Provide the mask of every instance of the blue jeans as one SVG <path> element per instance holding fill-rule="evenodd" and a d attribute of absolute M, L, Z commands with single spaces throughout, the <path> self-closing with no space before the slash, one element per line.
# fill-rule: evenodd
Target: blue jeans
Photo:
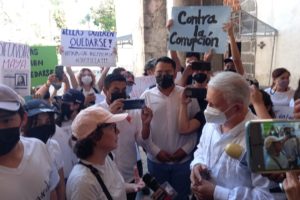
<path fill-rule="evenodd" d="M 175 189 L 178 194 L 176 198 L 176 200 L 184 200 L 188 199 L 188 195 L 190 194 L 190 184 L 191 186 L 190 177 L 190 164 L 191 160 L 188 161 L 184 163 L 176 164 L 162 164 L 153 162 L 148 159 L 147 158 L 148 169 L 151 175 L 155 177 L 157 181 L 161 184 L 165 182 L 167 182 Z"/>

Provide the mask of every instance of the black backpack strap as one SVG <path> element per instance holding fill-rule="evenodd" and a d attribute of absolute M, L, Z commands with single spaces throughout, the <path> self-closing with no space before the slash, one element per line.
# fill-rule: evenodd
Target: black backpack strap
<path fill-rule="evenodd" d="M 99 92 L 95 87 L 92 87 L 92 88 L 97 95 Z"/>
<path fill-rule="evenodd" d="M 80 161 L 78 163 L 90 169 L 90 170 L 94 175 L 97 179 L 99 183 L 102 188 L 102 189 L 106 196 L 108 200 L 113 200 L 109 192 L 102 179 L 98 172 L 98 170 L 91 165 L 83 163 L 84 162 Z"/>

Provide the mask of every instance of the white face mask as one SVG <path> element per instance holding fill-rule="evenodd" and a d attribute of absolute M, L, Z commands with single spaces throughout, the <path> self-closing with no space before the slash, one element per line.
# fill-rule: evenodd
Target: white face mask
<path fill-rule="evenodd" d="M 92 77 L 88 75 L 86 75 L 82 77 L 81 80 L 84 85 L 90 85 L 92 81 Z"/>
<path fill-rule="evenodd" d="M 208 105 L 204 111 L 204 115 L 207 123 L 213 123 L 221 125 L 225 123 L 227 120 L 228 122 L 227 116 L 226 118 L 225 112 L 229 110 L 231 107 L 227 109 L 223 112 L 215 108 L 209 106 Z"/>

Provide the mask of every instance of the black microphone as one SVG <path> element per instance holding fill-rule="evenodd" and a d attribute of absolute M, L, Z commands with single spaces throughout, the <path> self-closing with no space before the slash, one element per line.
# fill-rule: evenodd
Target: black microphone
<path fill-rule="evenodd" d="M 177 194 L 177 193 L 168 182 L 166 182 L 161 185 L 160 185 L 154 177 L 147 173 L 143 176 L 143 180 L 145 183 L 147 187 L 148 187 L 155 192 L 150 196 L 154 200 L 171 200 L 175 198 Z"/>

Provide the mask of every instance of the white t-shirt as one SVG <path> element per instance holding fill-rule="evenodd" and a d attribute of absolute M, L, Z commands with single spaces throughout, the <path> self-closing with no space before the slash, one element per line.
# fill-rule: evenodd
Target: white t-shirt
<path fill-rule="evenodd" d="M 73 169 L 68 179 L 67 184 L 66 190 L 67 200 L 106 200 L 107 198 L 100 185 L 97 179 L 91 171 L 87 167 L 80 164 L 76 164 Z M 93 165 L 98 171 L 102 179 L 110 194 L 114 200 L 125 200 L 126 196 L 125 185 L 124 180 L 121 175 L 117 168 L 116 164 L 113 162 L 109 156 L 107 156 L 104 165 Z M 87 164 L 92 164 L 83 160 L 83 162 Z"/>
<path fill-rule="evenodd" d="M 50 199 L 50 192 L 54 190 L 58 183 L 59 177 L 57 171 L 53 165 L 50 156 L 46 147 L 44 143 L 37 139 L 33 138 L 26 138 L 21 136 L 20 140 L 24 146 L 24 152 L 22 160 L 17 168 L 11 168 L 0 166 L 0 193 L 1 199 L 10 200 L 16 200 L 20 199 L 24 200 L 43 199 Z"/>
<path fill-rule="evenodd" d="M 156 157 L 160 150 L 164 150 L 171 154 L 175 153 L 180 147 L 186 152 L 188 156 L 187 156 L 179 162 L 183 163 L 191 158 L 190 154 L 196 145 L 197 135 L 195 131 L 193 134 L 185 135 L 180 134 L 178 126 L 179 109 L 181 102 L 181 95 L 184 89 L 184 88 L 179 86 L 175 86 L 171 93 L 167 96 L 160 92 L 160 90 L 156 87 L 145 91 L 141 96 L 142 99 L 145 99 L 145 105 L 151 109 L 153 113 L 153 117 L 151 121 L 150 128 L 150 137 L 146 140 L 148 144 L 147 151 L 147 156 L 152 162 L 160 163 Z M 196 113 L 200 111 L 199 105 L 196 99 L 192 99 L 192 102 L 188 106 L 188 115 L 190 120 Z"/>
<path fill-rule="evenodd" d="M 270 96 L 274 106 L 289 106 L 291 105 L 291 101 L 293 98 L 295 91 L 292 89 L 288 89 L 288 90 L 284 92 L 280 92 L 272 90 L 271 88 L 268 88 L 263 91 L 267 92 Z"/>
<path fill-rule="evenodd" d="M 60 149 L 58 142 L 56 140 L 49 138 L 46 144 L 49 153 L 53 162 L 53 163 L 57 170 L 59 170 L 63 168 L 64 164 L 62 154 L 61 147 Z"/>
<path fill-rule="evenodd" d="M 56 131 L 52 139 L 56 140 L 58 143 L 62 152 L 62 156 L 64 165 L 63 167 L 64 171 L 64 177 L 67 179 L 73 167 L 77 162 L 78 159 L 77 158 L 73 151 L 71 144 L 71 138 L 72 134 L 71 125 L 72 121 L 67 121 L 69 122 L 63 122 L 62 127 L 60 127 L 56 126 Z"/>

